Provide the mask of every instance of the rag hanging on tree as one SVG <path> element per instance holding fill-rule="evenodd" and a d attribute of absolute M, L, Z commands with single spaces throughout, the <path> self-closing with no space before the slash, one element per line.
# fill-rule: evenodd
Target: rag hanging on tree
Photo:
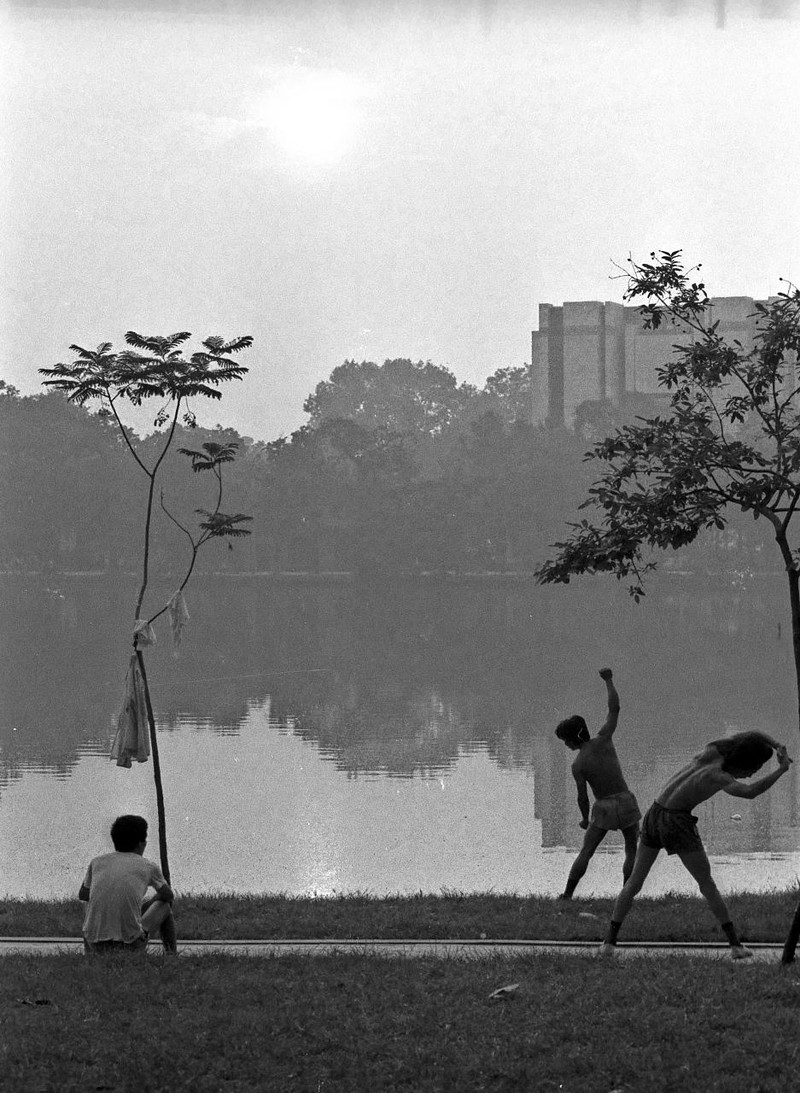
<path fill-rule="evenodd" d="M 185 578 L 167 604 L 150 617 L 143 617 L 142 609 L 149 583 L 151 531 L 157 477 L 174 438 L 179 420 L 188 428 L 196 428 L 196 419 L 188 400 L 198 397 L 221 399 L 220 384 L 243 378 L 248 370 L 230 356 L 252 345 L 253 338 L 246 336 L 227 341 L 217 335 L 204 339 L 201 350 L 185 358 L 180 348 L 192 335 L 187 332 L 148 337 L 129 331 L 124 340 L 135 349 L 114 353 L 110 342 L 102 343 L 93 351 L 74 344 L 69 347 L 77 359 L 39 372 L 48 377 L 43 383 L 59 390 L 79 406 L 97 400 L 100 414 L 113 419 L 132 457 L 148 481 L 142 562 L 142 578 L 134 613 L 133 652 L 128 665 L 123 701 L 110 757 L 128 768 L 134 760 L 142 763 L 148 759 L 148 734 L 153 757 L 161 866 L 165 879 L 170 882 L 167 848 L 165 811 L 156 729 L 142 648 L 155 644 L 154 621 L 168 611 L 176 656 L 189 615 L 182 594 L 192 574 L 199 549 L 212 538 L 231 538 L 251 534 L 239 525 L 252 519 L 248 515 L 222 513 L 222 465 L 234 460 L 238 444 L 203 443 L 200 449 L 179 449 L 192 460 L 192 471 L 211 471 L 217 480 L 215 510 L 196 509 L 203 518 L 197 531 L 191 532 L 168 510 L 161 490 L 160 509 L 189 539 L 190 557 Z M 165 439 L 151 467 L 146 464 L 134 445 L 133 434 L 120 417 L 118 403 L 127 401 L 137 407 L 153 396 L 164 400 L 154 420 L 155 429 L 166 428 Z"/>
<path fill-rule="evenodd" d="M 117 765 L 130 768 L 133 761 L 144 762 L 149 758 L 150 752 L 146 699 L 143 676 L 139 664 L 137 654 L 133 653 L 130 660 L 125 682 L 122 706 L 119 714 L 117 731 L 111 749 L 111 758 L 117 760 Z"/>
<path fill-rule="evenodd" d="M 182 641 L 183 631 L 190 617 L 182 591 L 178 590 L 171 597 L 167 605 L 171 629 L 173 646 L 173 655 L 177 657 Z"/>

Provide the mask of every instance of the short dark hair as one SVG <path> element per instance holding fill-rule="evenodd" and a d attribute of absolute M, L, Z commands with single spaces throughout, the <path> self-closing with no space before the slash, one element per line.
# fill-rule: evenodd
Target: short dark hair
<path fill-rule="evenodd" d="M 573 715 L 559 722 L 556 728 L 555 733 L 557 737 L 567 744 L 576 744 L 590 739 L 587 725 L 583 717 L 579 715 Z"/>
<path fill-rule="evenodd" d="M 759 770 L 772 756 L 774 748 L 764 735 L 758 732 L 751 731 L 739 733 L 711 742 L 713 746 L 724 756 L 722 767 L 723 771 L 733 774 L 750 775 Z"/>
<path fill-rule="evenodd" d="M 112 825 L 110 833 L 115 850 L 119 852 L 133 852 L 142 842 L 147 840 L 148 823 L 142 816 L 126 814 L 116 818 Z"/>

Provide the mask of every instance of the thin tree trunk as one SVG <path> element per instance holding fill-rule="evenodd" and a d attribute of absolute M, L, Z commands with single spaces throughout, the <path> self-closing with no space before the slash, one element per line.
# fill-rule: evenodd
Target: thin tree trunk
<path fill-rule="evenodd" d="M 800 572 L 792 566 L 787 566 L 791 611 L 793 651 L 797 684 L 798 706 L 798 726 L 800 726 Z M 800 935 L 800 901 L 798 903 L 792 923 L 783 949 L 782 964 L 791 964 L 795 958 L 795 953 Z"/>
<path fill-rule="evenodd" d="M 157 806 L 159 843 L 161 867 L 165 880 L 170 884 L 170 876 L 167 849 L 165 813 L 160 763 L 155 723 L 142 651 L 137 648 L 136 653 L 144 685 L 148 721 L 153 759 L 153 767 Z"/>

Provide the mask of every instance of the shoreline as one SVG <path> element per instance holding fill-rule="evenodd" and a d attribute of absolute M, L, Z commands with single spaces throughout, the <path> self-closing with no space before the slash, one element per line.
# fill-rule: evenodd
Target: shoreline
<path fill-rule="evenodd" d="M 594 943 L 602 936 L 614 903 L 613 898 L 575 897 L 568 902 L 552 897 L 450 892 L 440 894 L 379 897 L 362 894 L 308 897 L 279 895 L 238 895 L 223 892 L 211 894 L 178 894 L 174 908 L 181 940 L 273 942 L 306 941 L 356 943 L 380 940 L 471 943 L 504 942 Z M 626 924 L 622 942 L 656 944 L 719 944 L 722 935 L 702 896 L 672 894 L 638 897 Z M 80 937 L 85 906 L 75 898 L 48 900 L 0 898 L 0 939 L 42 938 L 72 940 Z M 782 944 L 800 899 L 800 883 L 763 893 L 731 892 L 725 898 L 744 943 Z"/>

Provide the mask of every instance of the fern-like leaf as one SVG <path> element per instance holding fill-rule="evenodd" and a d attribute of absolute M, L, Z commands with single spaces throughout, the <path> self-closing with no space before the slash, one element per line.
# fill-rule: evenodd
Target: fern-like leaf
<path fill-rule="evenodd" d="M 243 514 L 230 515 L 218 512 L 212 513 L 202 509 L 195 509 L 197 513 L 206 517 L 205 521 L 200 522 L 201 529 L 208 532 L 210 537 L 238 537 L 251 534 L 250 530 L 235 526 L 241 523 L 252 521 L 253 517 Z"/>
<path fill-rule="evenodd" d="M 140 349 L 146 349 L 153 353 L 163 356 L 178 345 L 186 341 L 191 337 L 191 333 L 185 331 L 165 336 L 143 336 L 134 331 L 127 331 L 125 337 L 126 343 Z"/>

